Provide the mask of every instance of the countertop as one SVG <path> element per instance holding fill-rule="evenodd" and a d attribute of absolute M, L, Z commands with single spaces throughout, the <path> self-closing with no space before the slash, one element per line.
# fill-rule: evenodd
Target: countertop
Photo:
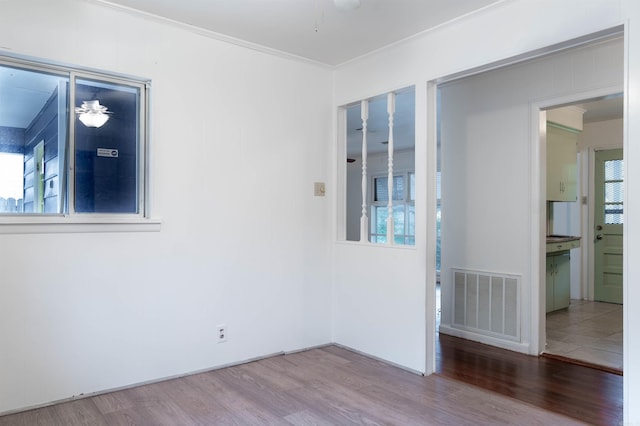
<path fill-rule="evenodd" d="M 546 250 L 547 254 L 561 252 L 566 251 L 580 247 L 580 243 L 581 237 L 577 236 L 554 235 L 546 236 Z"/>
<path fill-rule="evenodd" d="M 556 235 L 550 235 L 546 237 L 546 242 L 549 243 L 560 243 L 579 240 L 582 238 L 580 236 L 576 236 Z"/>

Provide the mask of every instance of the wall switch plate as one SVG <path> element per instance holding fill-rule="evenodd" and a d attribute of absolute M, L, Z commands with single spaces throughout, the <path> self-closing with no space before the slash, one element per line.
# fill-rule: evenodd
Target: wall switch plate
<path fill-rule="evenodd" d="M 325 183 L 323 182 L 315 182 L 314 185 L 314 196 L 321 196 L 321 197 L 325 196 Z"/>
<path fill-rule="evenodd" d="M 227 341 L 227 328 L 226 324 L 220 324 L 216 326 L 217 332 L 217 343 L 222 343 Z"/>

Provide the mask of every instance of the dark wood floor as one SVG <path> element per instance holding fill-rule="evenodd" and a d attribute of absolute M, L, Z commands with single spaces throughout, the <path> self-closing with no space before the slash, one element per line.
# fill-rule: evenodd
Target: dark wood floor
<path fill-rule="evenodd" d="M 585 423 L 445 376 L 460 367 L 459 378 L 469 380 L 474 366 L 482 369 L 495 368 L 494 376 L 477 380 L 477 384 L 520 398 L 528 392 L 516 382 L 525 376 L 526 364 L 515 365 L 503 355 L 487 350 L 475 357 L 466 350 L 447 357 L 453 345 L 443 344 L 440 351 L 444 356 L 439 364 L 444 373 L 423 377 L 335 346 L 331 346 L 288 355 L 278 356 L 242 365 L 91 397 L 26 412 L 0 417 L 0 425 L 243 425 L 285 424 L 290 425 L 337 425 L 356 424 L 379 425 L 572 425 Z M 559 394 L 548 397 L 557 400 L 559 405 L 564 401 Z M 562 374 L 556 373 L 552 380 L 563 381 Z M 561 393 L 564 388 L 556 387 L 556 392 Z"/>
<path fill-rule="evenodd" d="M 458 380 L 529 403 L 542 408 L 593 424 L 604 425 L 621 425 L 623 421 L 623 376 L 549 358 L 528 356 L 441 334 L 437 348 L 437 371 L 440 375 Z"/>

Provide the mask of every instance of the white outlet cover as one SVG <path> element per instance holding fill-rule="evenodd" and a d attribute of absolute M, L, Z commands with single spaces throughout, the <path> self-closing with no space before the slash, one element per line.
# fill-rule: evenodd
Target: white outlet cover
<path fill-rule="evenodd" d="M 220 324 L 216 326 L 217 343 L 219 343 L 226 342 L 228 337 L 228 329 L 226 325 L 227 324 Z"/>

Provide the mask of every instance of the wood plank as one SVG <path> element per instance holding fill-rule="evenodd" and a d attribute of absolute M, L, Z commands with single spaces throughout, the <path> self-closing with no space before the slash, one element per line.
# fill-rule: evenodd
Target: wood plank
<path fill-rule="evenodd" d="M 440 334 L 437 345 L 436 370 L 440 375 L 465 382 L 558 413 L 590 423 L 608 425 L 621 424 L 623 420 L 623 381 L 622 376 L 603 371 L 544 357 L 534 357 L 446 335 Z"/>
<path fill-rule="evenodd" d="M 575 425 L 583 422 L 512 398 L 529 394 L 522 389 L 527 385 L 509 385 L 527 376 L 519 370 L 529 368 L 509 364 L 507 355 L 483 347 L 473 359 L 466 349 L 450 356 L 455 362 L 441 360 L 439 364 L 446 372 L 460 367 L 458 378 L 445 377 L 445 374 L 423 377 L 336 346 L 330 346 L 293 354 L 275 357 L 251 363 L 133 388 L 26 412 L 0 417 L 0 426 L 45 424 L 70 426 L 91 424 L 100 425 L 201 425 L 205 424 L 232 425 L 294 424 L 299 425 L 387 424 L 428 425 L 522 424 L 524 418 L 527 424 L 550 425 Z M 483 379 L 475 380 L 503 392 L 489 391 L 461 381 L 460 377 L 471 377 L 474 366 L 484 370 L 488 366 L 496 367 L 496 371 Z M 548 369 L 552 379 L 557 382 L 556 398 L 566 389 L 568 379 L 561 372 Z M 604 424 L 612 424 L 609 417 L 591 417 Z M 582 409 L 580 405 L 564 411 L 574 414 Z M 594 404 L 606 404 L 594 396 Z M 444 344 L 440 353 L 445 353 L 450 349 Z M 546 396 L 536 397 L 545 402 Z M 564 400 L 568 405 L 574 401 Z"/>

